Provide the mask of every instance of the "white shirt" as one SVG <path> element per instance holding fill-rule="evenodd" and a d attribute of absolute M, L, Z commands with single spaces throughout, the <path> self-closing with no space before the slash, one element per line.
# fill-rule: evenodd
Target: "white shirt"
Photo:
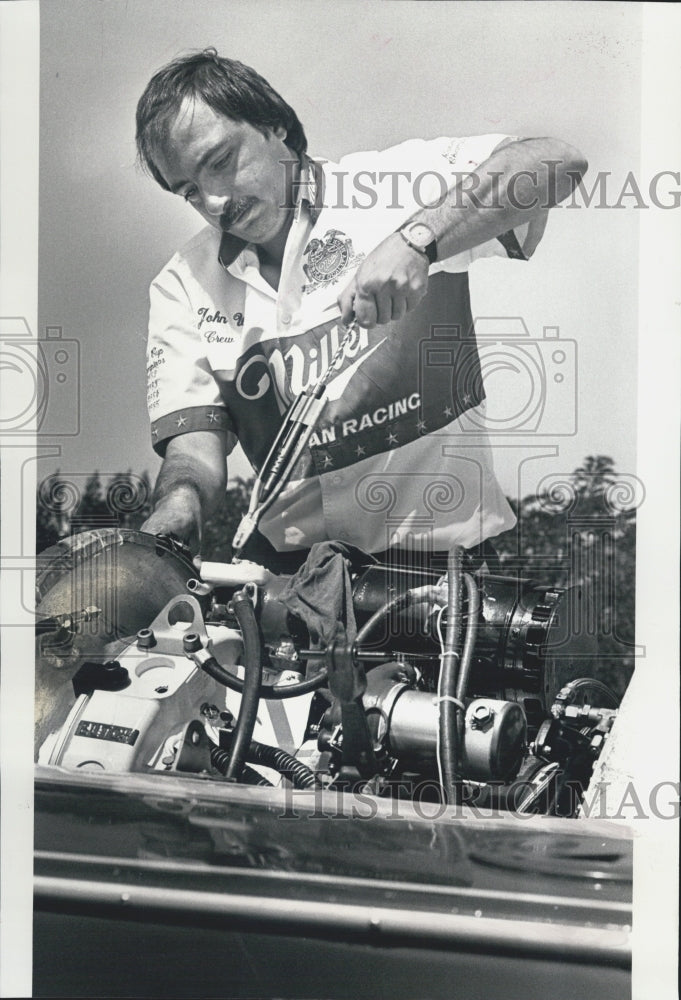
<path fill-rule="evenodd" d="M 256 470 L 263 461 L 287 407 L 300 391 L 320 377 L 344 334 L 336 299 L 365 256 L 420 208 L 439 199 L 461 173 L 471 172 L 507 137 L 488 135 L 462 139 L 411 140 L 388 150 L 350 154 L 337 164 L 309 161 L 298 188 L 296 209 L 287 240 L 278 292 L 261 276 L 257 251 L 207 227 L 170 261 L 152 284 L 149 336 L 149 406 L 154 447 L 161 452 L 169 437 L 197 429 L 224 429 L 226 455 L 239 440 Z M 469 547 L 513 526 L 515 519 L 494 477 L 490 448 L 482 424 L 484 400 L 468 293 L 467 269 L 479 258 L 498 255 L 527 259 L 541 238 L 544 219 L 431 266 L 427 296 L 403 320 L 354 335 L 329 385 L 326 407 L 288 486 L 260 522 L 260 529 L 278 550 L 295 549 L 335 537 L 372 552 L 391 547 L 445 549 L 456 543 Z"/>

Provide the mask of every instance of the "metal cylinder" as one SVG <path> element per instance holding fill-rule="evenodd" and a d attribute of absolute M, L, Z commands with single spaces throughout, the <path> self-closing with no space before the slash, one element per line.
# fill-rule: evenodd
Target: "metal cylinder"
<path fill-rule="evenodd" d="M 512 779 L 517 774 L 527 737 L 527 725 L 524 712 L 518 703 L 484 698 L 472 700 L 466 711 L 463 738 L 461 766 L 462 777 L 476 781 L 504 781 Z M 402 760 L 414 764 L 433 764 L 437 750 L 438 728 L 438 706 L 436 694 L 415 690 L 399 683 L 387 691 L 380 700 L 380 709 L 383 717 L 390 752 Z"/>
<path fill-rule="evenodd" d="M 478 698 L 471 702 L 466 709 L 462 759 L 462 773 L 465 778 L 477 781 L 506 781 L 515 777 L 518 771 L 527 737 L 527 724 L 525 715 L 520 705 L 515 702 Z"/>
<path fill-rule="evenodd" d="M 433 693 L 414 690 L 402 684 L 392 688 L 382 702 L 382 707 L 387 717 L 387 734 L 391 753 L 401 759 L 405 759 L 412 763 L 425 762 L 431 764 L 435 759 L 438 729 L 438 717 L 437 696 Z"/>

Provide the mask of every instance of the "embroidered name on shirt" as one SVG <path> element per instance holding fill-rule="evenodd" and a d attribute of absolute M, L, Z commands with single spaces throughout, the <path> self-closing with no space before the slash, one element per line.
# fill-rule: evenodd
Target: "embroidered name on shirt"
<path fill-rule="evenodd" d="M 159 371 L 160 367 L 167 362 L 164 356 L 164 348 L 152 347 L 148 355 L 147 372 L 147 402 L 150 410 L 155 408 L 160 404 Z"/>
<path fill-rule="evenodd" d="M 229 322 L 227 317 L 222 315 L 218 309 L 213 313 L 210 312 L 208 307 L 200 307 L 197 311 L 200 318 L 198 324 L 198 329 L 200 329 L 204 323 L 219 323 L 226 324 Z"/>
<path fill-rule="evenodd" d="M 203 335 L 206 342 L 209 343 L 233 343 L 235 339 L 232 335 L 220 335 L 216 330 L 211 330 L 209 331 L 205 331 Z"/>

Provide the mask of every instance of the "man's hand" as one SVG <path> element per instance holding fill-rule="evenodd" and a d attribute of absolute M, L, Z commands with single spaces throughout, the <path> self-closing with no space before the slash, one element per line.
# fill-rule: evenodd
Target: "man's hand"
<path fill-rule="evenodd" d="M 156 535 L 172 535 L 189 547 L 192 552 L 197 552 L 200 545 L 201 512 L 198 494 L 192 489 L 180 487 L 160 500 L 150 517 L 145 521 L 140 530 Z"/>
<path fill-rule="evenodd" d="M 218 506 L 224 496 L 226 485 L 225 443 L 223 433 L 212 431 L 197 431 L 178 436 L 168 442 L 165 457 L 155 486 L 153 500 L 154 510 L 140 530 L 154 534 L 173 534 L 196 554 L 200 548 L 202 524 Z"/>
<path fill-rule="evenodd" d="M 338 302 L 341 309 L 341 320 L 347 327 L 355 318 L 360 326 L 367 329 L 400 319 L 418 304 L 426 293 L 428 277 L 428 260 L 424 254 L 408 245 L 399 233 L 393 233 L 375 248 L 361 264 L 352 280 L 339 296 Z"/>
<path fill-rule="evenodd" d="M 548 209 L 568 197 L 587 168 L 586 160 L 577 149 L 559 140 L 547 138 L 504 140 L 477 169 L 461 177 L 443 200 L 416 213 L 410 221 L 423 223 L 431 230 L 436 240 L 438 260 L 444 260 L 480 245 L 515 228 L 543 217 Z M 368 255 L 338 299 L 342 321 L 347 326 L 355 317 L 362 327 L 368 328 L 402 318 L 406 312 L 416 306 L 426 292 L 428 276 L 428 260 L 425 254 L 409 246 L 399 233 L 392 233 Z"/>

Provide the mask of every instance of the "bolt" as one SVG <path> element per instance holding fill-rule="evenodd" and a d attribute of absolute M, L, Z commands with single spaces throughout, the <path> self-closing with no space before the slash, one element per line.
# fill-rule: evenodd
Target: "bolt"
<path fill-rule="evenodd" d="M 492 710 L 487 705 L 481 704 L 474 709 L 470 723 L 472 728 L 480 728 L 491 721 L 493 714 Z"/>
<path fill-rule="evenodd" d="M 183 638 L 183 646 L 185 653 L 189 653 L 197 651 L 203 647 L 198 633 L 192 632 L 187 632 Z"/>
<path fill-rule="evenodd" d="M 145 628 L 138 631 L 137 636 L 137 640 L 138 648 L 143 649 L 149 649 L 156 645 L 156 639 L 153 630 L 149 628 Z"/>

